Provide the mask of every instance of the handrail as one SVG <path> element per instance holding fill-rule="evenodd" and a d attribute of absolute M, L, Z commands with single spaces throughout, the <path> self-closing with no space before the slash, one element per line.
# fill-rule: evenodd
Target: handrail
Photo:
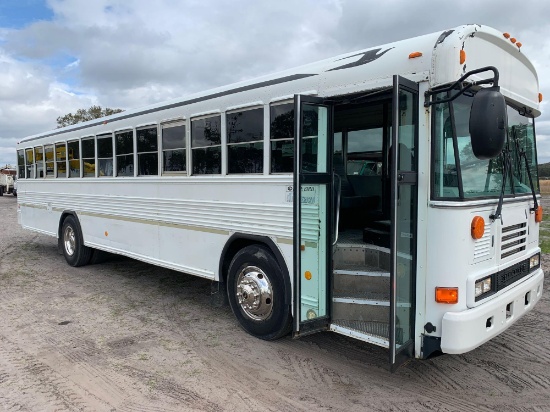
<path fill-rule="evenodd" d="M 337 244 L 339 232 L 338 230 L 339 222 L 340 207 L 341 189 L 341 179 L 339 175 L 334 172 L 333 171 L 333 188 L 335 179 L 334 178 L 338 178 L 338 188 L 336 202 L 336 209 L 335 224 L 333 228 L 333 233 L 336 235 L 332 244 L 333 246 Z"/>

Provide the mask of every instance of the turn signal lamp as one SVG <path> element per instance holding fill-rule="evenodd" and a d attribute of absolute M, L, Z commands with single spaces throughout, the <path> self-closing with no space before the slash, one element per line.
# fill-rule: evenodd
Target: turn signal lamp
<path fill-rule="evenodd" d="M 464 50 L 460 50 L 460 64 L 464 64 L 466 60 L 466 52 Z"/>
<path fill-rule="evenodd" d="M 435 292 L 435 299 L 437 303 L 454 304 L 458 303 L 458 287 L 436 287 Z"/>
<path fill-rule="evenodd" d="M 420 52 L 414 52 L 409 54 L 409 59 L 420 57 L 422 56 L 422 53 Z"/>
<path fill-rule="evenodd" d="M 484 233 L 485 228 L 485 224 L 484 219 L 480 216 L 476 216 L 472 219 L 471 226 L 471 234 L 472 238 L 476 240 L 482 238 Z"/>
<path fill-rule="evenodd" d="M 539 205 L 535 212 L 535 221 L 538 223 L 542 222 L 543 218 L 543 209 L 541 205 Z"/>

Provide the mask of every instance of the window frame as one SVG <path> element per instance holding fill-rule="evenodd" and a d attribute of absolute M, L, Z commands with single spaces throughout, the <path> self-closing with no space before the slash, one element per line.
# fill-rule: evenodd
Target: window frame
<path fill-rule="evenodd" d="M 188 166 L 189 172 L 192 176 L 219 176 L 224 175 L 224 148 L 225 134 L 224 130 L 225 126 L 224 115 L 218 111 L 213 111 L 206 114 L 197 115 L 190 118 L 189 126 L 190 140 L 190 144 L 191 164 Z M 211 118 L 219 118 L 219 123 L 220 143 L 213 145 L 201 146 L 193 147 L 193 122 L 204 120 Z M 194 173 L 193 151 L 197 149 L 202 149 L 206 150 L 219 147 L 219 173 Z"/>
<path fill-rule="evenodd" d="M 136 137 L 135 128 L 123 128 L 125 129 L 115 130 L 114 133 L 114 157 L 116 161 L 114 164 L 114 177 L 121 178 L 136 177 Z M 117 134 L 128 133 L 132 133 L 132 151 L 128 153 L 119 154 L 117 150 Z M 119 165 L 118 158 L 121 156 L 131 156 L 132 160 L 132 164 L 133 174 L 129 175 L 119 175 Z"/>
<path fill-rule="evenodd" d="M 135 159 L 137 164 L 134 175 L 139 177 L 152 176 L 159 176 L 159 154 L 160 150 L 159 139 L 159 125 L 156 123 L 150 123 L 152 124 L 136 126 L 134 135 L 135 145 Z M 156 151 L 139 152 L 139 144 L 138 135 L 140 130 L 154 129 L 156 134 Z M 140 154 L 156 154 L 156 173 L 152 174 L 140 174 Z"/>
<path fill-rule="evenodd" d="M 159 125 L 160 134 L 159 135 L 160 175 L 175 176 L 188 176 L 190 172 L 189 169 L 189 154 L 191 154 L 188 139 L 190 135 L 190 129 L 185 118 L 180 119 L 175 119 L 163 121 Z M 165 129 L 178 127 L 179 126 L 184 126 L 184 132 L 183 141 L 184 147 L 180 147 L 173 149 L 164 149 L 164 142 L 163 138 Z M 164 154 L 167 151 L 175 151 L 177 150 L 184 150 L 184 170 L 180 171 L 165 171 Z"/>
<path fill-rule="evenodd" d="M 67 145 L 67 141 L 56 141 L 58 142 L 54 142 L 55 158 L 55 178 L 68 178 L 68 171 L 67 156 L 67 152 L 68 148 Z M 64 160 L 57 160 L 57 150 L 58 146 L 64 146 L 65 150 L 65 156 Z M 61 162 L 65 163 L 65 176 L 59 176 L 59 170 L 58 163 L 59 163 Z"/>
<path fill-rule="evenodd" d="M 39 146 L 35 146 L 33 147 L 34 165 L 34 174 L 36 179 L 41 179 L 45 178 L 45 170 L 44 151 L 44 147 L 45 146 L 41 145 Z M 37 149 L 41 149 L 42 161 L 41 159 L 42 166 L 43 176 L 38 176 L 39 174 L 38 162 L 36 161 L 38 156 L 37 155 Z"/>
<path fill-rule="evenodd" d="M 78 178 L 82 177 L 81 156 L 81 150 L 80 139 L 78 138 L 79 139 L 74 139 L 66 141 L 66 158 L 68 167 L 67 168 L 67 178 L 72 178 L 70 179 Z M 69 159 L 69 145 L 72 143 L 76 143 L 74 142 L 78 143 L 78 158 L 74 159 Z M 76 161 L 78 161 L 79 169 L 78 176 L 71 176 L 71 160 Z"/>
<path fill-rule="evenodd" d="M 86 178 L 90 178 L 95 177 L 97 176 L 96 151 L 95 136 L 91 135 L 89 136 L 85 136 L 80 139 L 80 145 L 81 151 L 80 155 L 81 177 Z M 85 141 L 90 141 L 88 140 L 92 140 L 94 144 L 94 156 L 93 158 L 89 157 L 84 158 L 83 146 Z M 93 176 L 86 176 L 85 173 L 85 168 L 84 166 L 85 160 L 90 160 L 90 159 L 94 160 L 94 172 Z"/>
<path fill-rule="evenodd" d="M 254 104 L 229 110 L 225 112 L 225 137 L 226 155 L 227 175 L 263 175 L 265 171 L 265 141 L 266 137 L 265 124 L 265 106 L 262 104 Z M 241 113 L 254 111 L 257 110 L 261 111 L 261 137 L 256 140 L 251 140 L 231 143 L 229 139 L 229 117 L 235 113 Z M 261 145 L 261 171 L 257 172 L 230 172 L 230 147 L 250 145 L 254 145 L 257 144 Z"/>
<path fill-rule="evenodd" d="M 294 136 L 290 139 L 291 138 L 280 138 L 274 139 L 272 135 L 272 127 L 271 108 L 276 106 L 289 105 L 293 106 L 293 110 L 295 111 L 294 103 L 295 103 L 293 99 L 284 99 L 270 102 L 269 107 L 268 121 L 269 139 L 269 158 L 268 173 L 271 175 L 286 175 L 294 173 L 294 160 L 295 152 L 294 154 L 295 139 L 296 139 L 294 127 L 293 128 L 293 132 Z M 293 159 L 292 164 L 293 166 L 291 171 L 277 172 L 273 172 L 273 158 L 272 154 L 273 150 L 272 146 L 273 142 L 281 142 L 284 141 L 291 141 L 293 150 Z M 294 125 L 296 120 L 295 119 L 296 113 L 294 113 Z"/>
<path fill-rule="evenodd" d="M 95 143 L 96 165 L 96 177 L 101 178 L 107 178 L 111 177 L 111 178 L 115 177 L 115 157 L 116 159 L 115 151 L 115 147 L 114 132 L 106 132 L 95 135 Z M 98 140 L 109 139 L 110 137 L 111 149 L 111 157 L 100 157 L 99 150 L 99 144 Z M 111 169 L 112 173 L 109 175 L 100 175 L 100 160 L 108 160 L 111 159 Z"/>

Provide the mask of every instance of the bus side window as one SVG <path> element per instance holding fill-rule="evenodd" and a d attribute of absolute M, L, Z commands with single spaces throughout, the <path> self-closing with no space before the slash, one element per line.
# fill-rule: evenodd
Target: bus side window
<path fill-rule="evenodd" d="M 271 173 L 292 173 L 294 169 L 294 103 L 281 104 L 271 105 L 270 110 L 270 129 L 271 151 Z"/>
<path fill-rule="evenodd" d="M 60 178 L 63 177 L 67 177 L 66 148 L 66 143 L 59 143 L 55 145 L 55 153 L 56 159 L 57 173 L 56 177 Z"/>
<path fill-rule="evenodd" d="M 256 173 L 263 173 L 263 128 L 264 112 L 263 108 L 227 113 L 226 116 L 227 129 L 228 163 L 228 173 L 233 174 Z"/>
<path fill-rule="evenodd" d="M 120 132 L 115 134 L 116 151 L 117 169 L 116 176 L 134 176 L 134 166 L 133 143 L 133 131 L 131 130 Z"/>
<path fill-rule="evenodd" d="M 192 171 L 194 175 L 203 174 L 221 174 L 221 115 L 210 117 L 192 120 L 191 123 L 191 139 L 192 161 Z"/>
<path fill-rule="evenodd" d="M 137 145 L 137 159 L 138 163 L 137 167 L 139 176 L 150 175 L 158 175 L 158 145 L 157 126 L 156 126 L 137 129 L 136 133 Z"/>
<path fill-rule="evenodd" d="M 186 172 L 186 131 L 185 124 L 178 122 L 176 123 L 170 123 L 162 125 L 162 149 L 163 169 L 163 173 L 180 172 Z"/>
<path fill-rule="evenodd" d="M 97 146 L 98 168 L 98 177 L 113 176 L 113 141 L 112 134 L 106 134 L 102 135 L 97 135 Z"/>

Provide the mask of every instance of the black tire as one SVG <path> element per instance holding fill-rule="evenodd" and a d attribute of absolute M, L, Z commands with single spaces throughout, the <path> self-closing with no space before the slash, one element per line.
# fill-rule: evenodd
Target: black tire
<path fill-rule="evenodd" d="M 275 340 L 287 334 L 291 327 L 291 318 L 290 305 L 285 303 L 285 283 L 283 278 L 284 274 L 274 256 L 266 247 L 259 245 L 252 245 L 244 248 L 235 255 L 229 267 L 227 281 L 228 299 L 232 310 L 243 329 L 253 336 L 265 340 Z"/>
<path fill-rule="evenodd" d="M 61 243 L 64 256 L 68 264 L 74 267 L 84 266 L 89 263 L 92 256 L 92 248 L 84 246 L 83 238 L 81 229 L 77 220 L 74 216 L 68 215 L 63 222 L 61 234 Z"/>

